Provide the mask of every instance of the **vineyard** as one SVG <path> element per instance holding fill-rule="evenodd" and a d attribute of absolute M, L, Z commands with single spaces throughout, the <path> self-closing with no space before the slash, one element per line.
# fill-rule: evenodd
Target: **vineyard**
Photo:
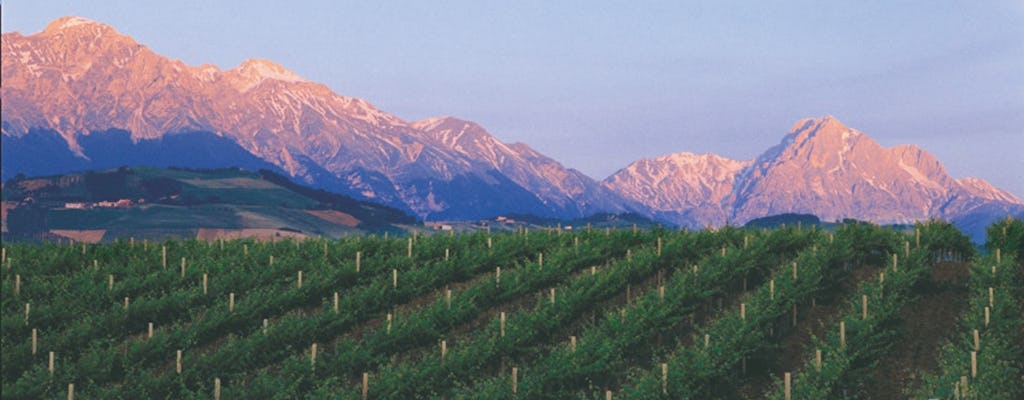
<path fill-rule="evenodd" d="M 977 248 L 953 226 L 943 222 L 920 223 L 909 233 L 865 224 L 844 224 L 831 231 L 818 228 L 683 230 L 653 229 L 555 230 L 400 237 L 368 236 L 338 240 L 117 242 L 109 244 L 4 244 L 2 266 L 2 397 L 6 399 L 73 398 L 88 399 L 752 399 L 1024 399 L 1024 221 L 1008 219 L 990 226 L 984 248 Z"/>

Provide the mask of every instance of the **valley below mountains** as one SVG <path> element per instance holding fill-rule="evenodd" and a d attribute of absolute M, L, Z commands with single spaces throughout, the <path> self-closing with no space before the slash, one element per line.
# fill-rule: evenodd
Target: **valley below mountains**
<path fill-rule="evenodd" d="M 504 214 L 525 214 L 570 220 L 598 213 L 637 213 L 669 224 L 688 227 L 738 225 L 762 216 L 786 213 L 814 214 L 827 221 L 850 218 L 881 223 L 903 223 L 934 218 L 950 220 L 973 233 L 1006 215 L 1024 216 L 1024 201 L 977 178 L 952 178 L 933 155 L 911 144 L 885 148 L 868 136 L 829 116 L 798 121 L 777 145 L 752 160 L 733 160 L 710 154 L 680 153 L 636 161 L 600 182 L 521 143 L 504 143 L 476 123 L 448 116 L 409 122 L 380 110 L 365 100 L 339 95 L 324 85 L 304 79 L 273 61 L 252 59 L 226 71 L 211 65 L 193 66 L 160 55 L 109 26 L 76 17 L 64 17 L 35 34 L 5 33 L 2 37 L 2 174 L 5 181 L 20 173 L 35 176 L 127 166 L 267 169 L 285 175 L 300 183 L 397 208 L 424 220 L 476 220 Z"/>

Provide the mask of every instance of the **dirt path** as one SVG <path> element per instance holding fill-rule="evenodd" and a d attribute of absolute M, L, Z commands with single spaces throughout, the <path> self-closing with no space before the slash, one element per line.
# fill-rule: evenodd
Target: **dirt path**
<path fill-rule="evenodd" d="M 955 332 L 956 323 L 968 304 L 968 293 L 966 284 L 969 273 L 967 264 L 957 263 L 941 263 L 934 268 L 931 281 L 918 291 L 921 298 L 901 309 L 900 334 L 886 359 L 881 360 L 873 372 L 866 380 L 867 384 L 860 390 L 862 398 L 887 400 L 892 399 L 904 399 L 920 385 L 921 376 L 926 372 L 935 372 L 938 367 L 940 345 Z"/>
<path fill-rule="evenodd" d="M 807 306 L 798 309 L 797 324 L 791 329 L 782 334 L 777 350 L 749 362 L 746 383 L 738 391 L 738 397 L 745 399 L 760 399 L 773 383 L 772 377 L 782 376 L 784 372 L 801 370 L 807 357 L 806 348 L 813 337 L 823 337 L 827 332 L 829 321 L 833 321 L 847 309 L 846 298 L 863 283 L 872 279 L 877 279 L 878 267 L 861 266 L 850 271 L 848 277 L 844 279 L 837 290 L 827 292 L 826 295 L 816 301 L 813 307 Z M 790 321 L 783 324 L 788 325 Z"/>

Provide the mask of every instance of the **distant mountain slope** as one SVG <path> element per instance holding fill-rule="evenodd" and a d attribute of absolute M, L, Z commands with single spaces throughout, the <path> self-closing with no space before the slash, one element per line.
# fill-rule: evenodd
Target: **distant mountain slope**
<path fill-rule="evenodd" d="M 933 155 L 913 145 L 884 148 L 865 134 L 845 126 L 832 116 L 798 121 L 781 143 L 750 162 L 733 161 L 711 155 L 697 156 L 685 153 L 636 162 L 605 180 L 605 185 L 625 196 L 643 203 L 677 223 L 690 226 L 719 225 L 727 221 L 738 225 L 765 216 L 789 213 L 812 214 L 827 222 L 850 218 L 886 224 L 941 218 L 978 226 L 986 226 L 997 218 L 1024 212 L 1024 201 L 977 178 L 955 179 L 949 176 L 942 165 Z"/>
<path fill-rule="evenodd" d="M 89 241 L 117 237 L 157 238 L 166 236 L 211 238 L 224 237 L 328 236 L 338 237 L 354 233 L 393 231 L 398 232 L 417 223 L 415 219 L 398 210 L 295 184 L 285 176 L 266 170 L 257 173 L 236 169 L 192 170 L 148 168 L 120 168 L 46 177 L 7 180 L 3 188 L 3 198 L 6 211 L 5 232 L 13 237 L 33 238 L 48 234 Z"/>
<path fill-rule="evenodd" d="M 617 198 L 589 178 L 521 145 L 505 145 L 481 129 L 474 131 L 477 147 L 468 152 L 452 146 L 460 144 L 443 140 L 440 132 L 424 132 L 425 125 L 411 124 L 379 110 L 363 100 L 337 95 L 324 85 L 307 81 L 270 60 L 250 59 L 235 68 L 223 71 L 210 65 L 195 67 L 162 57 L 106 25 L 75 17 L 65 17 L 50 23 L 43 32 L 27 36 L 16 33 L 3 34 L 3 140 L 19 139 L 22 152 L 61 160 L 55 167 L 67 165 L 74 168 L 91 165 L 90 137 L 113 129 L 127 132 L 132 142 L 164 143 L 164 138 L 183 132 L 208 132 L 232 142 L 248 153 L 305 183 L 406 209 L 423 218 L 475 218 L 513 212 L 562 217 L 576 217 L 598 211 L 624 211 Z M 178 165 L 232 166 L 214 156 L 203 158 L 197 156 Z M 5 161 L 4 176 L 33 169 L 32 165 Z M 55 143 L 49 132 L 56 132 L 64 143 Z M 125 152 L 123 166 L 137 152 Z M 506 159 L 487 158 L 499 154 Z"/>
<path fill-rule="evenodd" d="M 622 212 L 643 209 L 640 204 L 628 201 L 575 169 L 568 169 L 553 159 L 543 155 L 523 143 L 506 144 L 499 141 L 476 123 L 451 117 L 441 117 L 414 122 L 412 126 L 424 132 L 428 138 L 440 146 L 465 157 L 482 163 L 508 177 L 519 185 L 533 193 L 560 216 L 585 216 L 600 212 Z"/>
<path fill-rule="evenodd" d="M 731 209 L 725 199 L 731 191 L 735 176 L 750 163 L 728 159 L 710 154 L 699 155 L 688 153 L 680 153 L 651 159 L 638 160 L 604 180 L 605 186 L 629 199 L 646 205 L 657 217 L 677 224 L 688 225 L 708 225 L 719 226 L 726 223 Z"/>

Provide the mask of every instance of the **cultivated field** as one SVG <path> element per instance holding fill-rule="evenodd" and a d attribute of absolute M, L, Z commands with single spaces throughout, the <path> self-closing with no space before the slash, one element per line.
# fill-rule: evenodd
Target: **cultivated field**
<path fill-rule="evenodd" d="M 951 225 L 938 222 L 917 225 L 913 232 L 900 232 L 865 224 L 841 225 L 833 231 L 795 227 L 767 230 L 724 229 L 699 231 L 629 230 L 528 231 L 409 237 L 368 236 L 342 240 L 124 241 L 104 245 L 4 244 L 2 277 L 2 398 L 167 399 L 418 399 L 422 398 L 509 399 L 822 399 L 859 398 L 1024 399 L 1024 222 L 1009 219 L 989 227 L 989 239 L 981 253 Z"/>

